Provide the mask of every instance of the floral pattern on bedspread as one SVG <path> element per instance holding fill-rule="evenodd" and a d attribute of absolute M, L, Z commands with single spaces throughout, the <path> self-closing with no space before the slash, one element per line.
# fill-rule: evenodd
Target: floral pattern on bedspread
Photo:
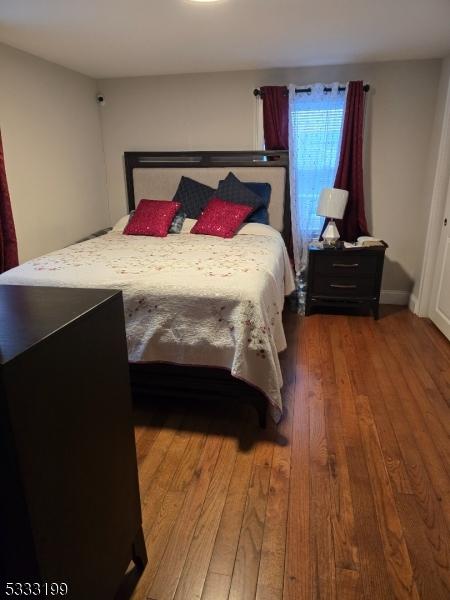
<path fill-rule="evenodd" d="M 232 246 L 220 252 L 215 242 L 210 242 L 211 236 L 202 236 L 202 238 L 208 237 L 208 243 L 198 244 L 198 238 L 184 236 L 180 237 L 168 236 L 176 239 L 158 238 L 145 238 L 145 241 L 151 240 L 156 242 L 154 249 L 149 251 L 146 246 L 141 244 L 143 236 L 131 238 L 113 233 L 90 241 L 96 244 L 85 243 L 72 246 L 58 252 L 58 256 L 53 253 L 30 261 L 34 268 L 39 271 L 63 269 L 68 266 L 73 267 L 93 266 L 98 264 L 109 266 L 118 274 L 142 275 L 154 271 L 170 271 L 181 266 L 185 269 L 193 269 L 211 276 L 231 276 L 235 270 L 242 272 L 261 271 L 258 258 L 271 256 L 273 251 L 264 236 L 240 236 L 238 249 Z M 122 250 L 128 252 L 134 249 L 135 253 L 130 255 L 125 268 L 121 256 L 116 256 Z M 115 236 L 113 253 L 109 256 L 111 234 Z M 249 256 L 249 251 L 259 256 Z M 200 246 L 202 254 L 197 254 Z"/>
<path fill-rule="evenodd" d="M 118 232 L 113 232 L 30 261 L 0 276 L 0 283 L 73 287 L 121 288 L 123 294 L 129 359 L 134 362 L 160 361 L 186 364 L 228 367 L 233 375 L 249 382 L 261 389 L 271 401 L 273 417 L 278 420 L 282 412 L 281 397 L 282 377 L 277 353 L 286 346 L 281 317 L 284 296 L 293 290 L 292 272 L 282 238 L 275 230 L 261 225 L 261 234 L 236 235 L 232 240 L 209 236 L 181 234 L 158 238 L 139 236 L 125 236 Z"/>

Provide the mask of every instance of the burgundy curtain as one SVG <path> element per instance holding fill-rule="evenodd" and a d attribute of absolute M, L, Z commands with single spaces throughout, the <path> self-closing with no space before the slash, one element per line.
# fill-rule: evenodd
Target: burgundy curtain
<path fill-rule="evenodd" d="M 2 142 L 0 133 L 0 273 L 18 265 L 18 257 L 17 242 L 13 217 L 6 176 Z"/>
<path fill-rule="evenodd" d="M 288 150 L 289 144 L 289 130 L 288 126 L 289 110 L 289 95 L 287 86 L 263 86 L 260 88 L 263 105 L 263 121 L 265 148 L 267 150 Z M 289 226 L 285 228 L 284 236 L 289 256 L 293 256 L 292 238 L 290 212 L 290 205 L 285 206 L 285 223 L 289 223 Z"/>
<path fill-rule="evenodd" d="M 368 234 L 364 203 L 363 178 L 363 138 L 364 116 L 364 93 L 362 81 L 351 81 L 348 85 L 345 115 L 344 119 L 340 159 L 334 184 L 335 188 L 348 190 L 349 196 L 343 219 L 336 222 L 341 239 L 350 242 L 356 241 L 357 237 Z"/>
<path fill-rule="evenodd" d="M 286 86 L 263 86 L 261 89 L 261 96 L 263 103 L 263 119 L 265 146 L 267 150 L 287 150 L 289 137 L 288 130 L 288 119 L 289 105 L 288 90 Z"/>

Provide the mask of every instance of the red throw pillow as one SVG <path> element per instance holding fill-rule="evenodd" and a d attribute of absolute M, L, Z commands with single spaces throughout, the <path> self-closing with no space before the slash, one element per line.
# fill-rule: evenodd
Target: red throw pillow
<path fill-rule="evenodd" d="M 233 237 L 236 231 L 246 218 L 254 209 L 254 207 L 225 201 L 218 198 L 212 198 L 209 202 L 202 213 L 197 222 L 191 230 L 191 233 L 217 236 L 225 238 L 229 238 Z"/>
<path fill-rule="evenodd" d="M 138 235 L 164 237 L 167 235 L 169 228 L 175 215 L 181 206 L 180 202 L 161 200 L 148 200 L 144 199 L 139 202 L 137 209 L 125 228 L 123 233 L 127 235 Z"/>

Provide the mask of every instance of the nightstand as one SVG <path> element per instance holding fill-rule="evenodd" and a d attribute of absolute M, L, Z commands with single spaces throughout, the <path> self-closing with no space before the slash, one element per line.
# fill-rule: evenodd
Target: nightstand
<path fill-rule="evenodd" d="M 375 246 L 344 249 L 346 248 L 318 248 L 313 246 L 309 246 L 309 255 L 305 314 L 309 315 L 317 307 L 339 307 L 352 308 L 365 307 L 372 310 L 375 320 L 379 315 L 379 301 L 385 251 L 388 246 L 383 242 L 383 246 Z"/>

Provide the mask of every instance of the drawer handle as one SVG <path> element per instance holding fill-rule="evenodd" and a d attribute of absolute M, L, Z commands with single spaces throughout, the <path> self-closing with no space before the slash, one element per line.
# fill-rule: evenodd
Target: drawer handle
<path fill-rule="evenodd" d="M 359 267 L 359 263 L 348 264 L 340 263 L 333 263 L 332 265 L 333 267 L 342 268 L 355 268 Z"/>
<path fill-rule="evenodd" d="M 332 288 L 349 289 L 354 289 L 358 286 L 355 284 L 330 284 L 328 285 Z"/>

